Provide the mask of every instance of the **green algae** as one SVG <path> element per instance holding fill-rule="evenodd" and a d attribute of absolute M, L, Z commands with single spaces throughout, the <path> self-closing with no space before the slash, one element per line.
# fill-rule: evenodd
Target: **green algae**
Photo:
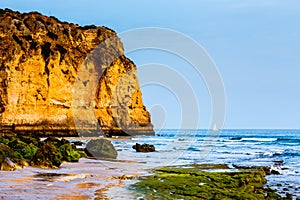
<path fill-rule="evenodd" d="M 143 195 L 145 199 L 252 199 L 281 199 L 281 197 L 269 189 L 265 188 L 266 179 L 265 176 L 265 171 L 262 169 L 258 169 L 252 170 L 248 169 L 236 171 L 229 170 L 224 172 L 211 172 L 203 170 L 203 168 L 198 166 L 191 166 L 189 167 L 169 167 L 159 168 L 154 170 L 155 175 L 151 176 L 145 177 L 140 181 L 131 186 L 134 190 Z"/>
<path fill-rule="evenodd" d="M 86 154 L 82 151 L 80 151 L 76 150 L 76 146 L 75 149 L 73 145 L 65 144 L 59 147 L 59 151 L 62 153 L 63 159 L 69 162 L 76 162 L 82 157 L 86 157 Z"/>
<path fill-rule="evenodd" d="M 99 159 L 116 159 L 118 154 L 115 148 L 111 142 L 111 141 L 103 139 L 95 139 L 97 140 L 92 140 L 88 142 L 85 149 L 85 153 L 89 156 Z"/>
<path fill-rule="evenodd" d="M 54 137 L 48 137 L 45 141 L 40 141 L 40 139 L 29 136 L 26 136 L 14 134 L 5 135 L 3 133 L 0 137 L 0 167 L 6 158 L 9 158 L 14 163 L 21 167 L 29 165 L 37 167 L 46 168 L 56 168 L 60 166 L 64 161 L 70 162 L 74 162 L 78 161 L 82 157 L 86 157 L 86 154 L 82 151 L 78 150 L 75 145 L 64 139 L 58 139 Z M 16 169 L 16 167 L 12 165 L 12 170 Z"/>

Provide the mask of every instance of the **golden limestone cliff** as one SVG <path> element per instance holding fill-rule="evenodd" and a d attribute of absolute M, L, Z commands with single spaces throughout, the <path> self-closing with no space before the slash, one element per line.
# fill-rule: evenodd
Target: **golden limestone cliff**
<path fill-rule="evenodd" d="M 105 27 L 87 26 L 83 27 L 60 21 L 54 17 L 47 17 L 35 12 L 22 14 L 8 9 L 0 10 L 0 129 L 27 132 L 43 135 L 47 134 L 72 135 L 87 133 L 99 134 L 103 133 L 115 135 L 136 134 L 153 134 L 153 127 L 150 121 L 150 115 L 143 104 L 142 96 L 137 77 L 135 64 L 125 56 L 122 44 L 115 32 Z"/>

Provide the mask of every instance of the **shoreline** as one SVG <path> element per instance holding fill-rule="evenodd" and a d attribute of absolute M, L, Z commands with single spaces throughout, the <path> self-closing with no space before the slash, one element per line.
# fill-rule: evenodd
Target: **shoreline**
<path fill-rule="evenodd" d="M 146 178 L 147 175 L 151 175 L 155 167 L 146 162 L 142 162 L 137 155 L 146 155 L 152 157 L 156 157 L 158 152 L 151 154 L 136 153 L 131 150 L 126 150 L 118 149 L 118 159 L 114 160 L 98 160 L 90 158 L 81 158 L 78 163 L 63 163 L 61 167 L 57 169 L 44 169 L 29 167 L 19 169 L 14 172 L 1 172 L 0 170 L 1 193 L 0 197 L 4 199 L 17 199 L 24 198 L 19 195 L 28 195 L 32 200 L 32 196 L 41 199 L 48 199 L 47 196 L 53 196 L 52 199 L 89 199 L 93 198 L 98 199 L 120 199 L 118 195 L 128 195 L 125 197 L 136 197 L 135 191 L 129 190 L 130 186 L 140 181 L 140 177 Z M 100 137 L 64 137 L 65 139 L 74 141 L 98 139 Z M 104 138 L 108 140 L 120 141 L 127 140 L 135 137 L 115 137 L 111 138 Z M 174 167 L 184 167 L 184 165 L 175 165 Z M 8 187 L 5 183 L 9 182 Z M 56 194 L 52 194 L 54 190 Z M 73 193 L 75 195 L 69 195 Z"/>
<path fill-rule="evenodd" d="M 88 199 L 92 198 L 99 199 L 107 199 L 105 194 L 109 189 L 123 185 L 127 182 L 133 180 L 138 176 L 147 173 L 140 168 L 136 170 L 136 168 L 140 163 L 133 160 L 110 159 L 104 160 L 89 158 L 80 158 L 79 160 L 72 162 L 64 162 L 58 167 L 43 168 L 42 166 L 36 165 L 21 165 L 13 169 L 13 171 L 0 171 L 0 186 L 1 190 L 0 197 L 2 199 L 81 199 Z M 72 137 L 70 138 L 56 138 L 55 140 L 61 141 L 66 140 L 70 142 L 74 141 L 99 139 L 99 137 L 79 138 Z M 7 146 L 4 145 L 11 143 L 10 139 L 22 143 L 19 137 L 12 136 L 12 138 L 2 138 L 3 148 Z M 123 137 L 121 138 L 110 138 L 107 140 L 129 139 Z M 44 139 L 49 140 L 49 138 L 40 138 L 40 140 L 44 141 Z"/>
<path fill-rule="evenodd" d="M 45 169 L 30 167 L 22 168 L 12 172 L 0 171 L 0 184 L 1 192 L 0 197 L 3 199 L 23 199 L 21 198 L 40 199 L 64 199 L 130 199 L 142 196 L 146 194 L 140 193 L 137 189 L 132 190 L 133 186 L 153 177 L 153 173 L 157 173 L 157 169 L 147 168 L 146 163 L 137 162 L 133 160 L 116 160 L 112 161 L 91 159 L 92 158 L 81 158 L 78 162 L 74 163 L 70 162 L 63 163 L 59 169 Z M 229 169 L 227 165 L 213 164 L 201 164 L 197 165 L 185 165 L 166 167 L 161 167 L 158 169 L 168 169 L 172 170 L 177 169 L 184 170 L 184 173 L 194 173 L 194 168 L 188 169 L 189 167 L 193 166 L 203 170 L 204 173 L 216 174 L 221 177 L 227 173 L 237 174 L 239 170 L 244 175 L 250 175 L 254 172 L 244 169 Z M 276 199 L 283 198 L 278 195 Z M 151 193 L 151 188 L 146 189 Z M 261 170 L 257 167 L 254 171 L 257 170 Z M 273 191 L 269 191 L 273 196 Z M 265 171 L 263 176 L 265 180 Z M 266 187 L 266 181 L 263 185 Z M 166 174 L 170 173 L 166 170 Z"/>
<path fill-rule="evenodd" d="M 135 177 L 147 175 L 148 172 L 141 170 L 143 169 L 136 170 L 136 167 L 131 167 L 139 164 L 135 162 L 113 161 L 93 160 L 94 159 L 81 158 L 78 163 L 73 163 L 67 162 L 62 164 L 60 168 L 56 169 L 45 169 L 30 167 L 20 169 L 10 172 L 4 171 L 0 171 L 0 185 L 1 191 L 0 195 L 1 199 L 83 199 L 109 199 L 106 195 L 108 191 L 125 185 L 137 179 Z"/>

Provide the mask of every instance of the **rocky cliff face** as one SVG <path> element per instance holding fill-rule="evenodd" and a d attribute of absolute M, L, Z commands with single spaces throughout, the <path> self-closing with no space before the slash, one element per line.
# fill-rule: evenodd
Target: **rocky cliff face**
<path fill-rule="evenodd" d="M 2 129 L 12 129 L 16 131 L 29 131 L 42 134 L 55 132 L 68 135 L 72 134 L 90 132 L 100 134 L 102 129 L 107 134 L 154 134 L 149 114 L 142 102 L 142 96 L 136 74 L 136 67 L 132 61 L 125 57 L 122 44 L 115 32 L 105 27 L 87 26 L 83 27 L 73 24 L 62 22 L 53 17 L 47 17 L 35 12 L 23 14 L 9 10 L 0 10 L 0 124 Z"/>

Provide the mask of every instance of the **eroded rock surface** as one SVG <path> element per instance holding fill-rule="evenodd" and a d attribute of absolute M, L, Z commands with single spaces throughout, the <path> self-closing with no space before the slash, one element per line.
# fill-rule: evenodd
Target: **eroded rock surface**
<path fill-rule="evenodd" d="M 142 144 L 142 145 L 138 143 L 137 143 L 131 147 L 137 151 L 135 152 L 154 152 L 155 150 L 155 149 L 154 145 L 146 144 Z"/>
<path fill-rule="evenodd" d="M 132 61 L 125 57 L 122 44 L 115 32 L 105 27 L 87 26 L 83 27 L 60 21 L 54 17 L 47 17 L 35 12 L 23 14 L 6 9 L 0 9 L 0 124 L 2 129 L 11 129 L 15 131 L 33 131 L 37 134 L 50 134 L 54 131 L 61 131 L 61 135 L 75 135 L 84 132 L 99 134 L 104 132 L 109 135 L 144 134 L 154 134 L 149 113 L 143 104 L 142 97 L 136 73 L 136 66 Z"/>
<path fill-rule="evenodd" d="M 39 139 L 29 136 L 25 136 L 14 134 L 8 135 L 4 135 L 0 134 L 0 170 L 12 171 L 18 168 L 25 167 L 29 165 L 36 167 L 45 168 L 58 168 L 64 161 L 71 162 L 76 162 L 82 157 L 86 157 L 85 153 L 79 149 L 77 149 L 75 145 L 64 139 L 59 139 L 51 136 L 46 139 L 42 141 Z"/>
<path fill-rule="evenodd" d="M 109 159 L 116 159 L 118 154 L 117 155 L 117 151 L 111 142 L 111 141 L 104 139 L 95 139 L 97 140 L 92 140 L 87 143 L 85 150 L 85 152 L 88 156 L 97 158 L 98 159 L 108 158 Z"/>

